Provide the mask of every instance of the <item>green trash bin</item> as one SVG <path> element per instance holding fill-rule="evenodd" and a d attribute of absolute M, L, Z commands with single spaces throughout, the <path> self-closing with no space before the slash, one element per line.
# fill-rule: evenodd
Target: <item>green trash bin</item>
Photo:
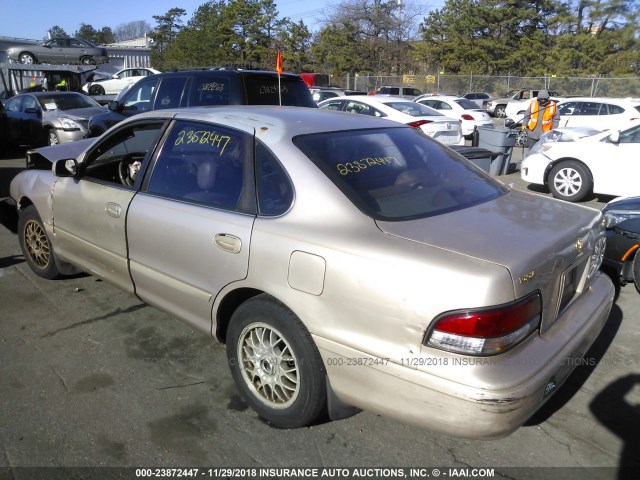
<path fill-rule="evenodd" d="M 491 162 L 490 166 L 489 173 L 493 175 L 503 175 L 507 173 L 513 147 L 515 144 L 518 131 L 503 127 L 477 126 L 478 136 L 478 147 L 483 148 L 498 154 Z"/>

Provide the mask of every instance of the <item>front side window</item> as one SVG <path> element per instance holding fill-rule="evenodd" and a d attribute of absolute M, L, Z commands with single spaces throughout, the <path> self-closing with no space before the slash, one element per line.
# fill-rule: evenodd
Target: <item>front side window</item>
<path fill-rule="evenodd" d="M 640 143 L 640 125 L 636 126 L 620 133 L 619 143 L 633 143 L 637 144 Z"/>
<path fill-rule="evenodd" d="M 375 219 L 389 221 L 411 220 L 463 209 L 495 199 L 509 191 L 506 187 L 480 171 L 463 158 L 415 129 L 393 128 L 343 131 L 299 136 L 293 139 L 295 145 L 365 214 Z"/>
<path fill-rule="evenodd" d="M 187 82 L 187 77 L 166 77 L 161 81 L 155 100 L 155 109 L 163 109 L 176 108 L 180 107 L 184 88 Z"/>
<path fill-rule="evenodd" d="M 158 84 L 158 78 L 154 79 L 150 79 L 137 83 L 129 90 L 127 92 L 122 101 L 125 110 L 132 110 L 140 112 L 151 110 L 151 99 Z"/>
<path fill-rule="evenodd" d="M 164 125 L 164 121 L 155 121 L 151 123 L 133 124 L 119 130 L 102 141 L 90 152 L 81 167 L 83 177 L 95 180 L 101 183 L 116 184 L 131 188 L 138 180 L 138 174 L 145 159 L 154 149 Z"/>
<path fill-rule="evenodd" d="M 370 105 L 355 101 L 348 101 L 345 107 L 345 111 L 350 113 L 354 113 L 371 116 L 378 117 L 387 116 Z"/>
<path fill-rule="evenodd" d="M 343 107 L 344 101 L 342 100 L 334 100 L 326 103 L 321 106 L 320 108 L 324 110 L 333 110 L 338 111 L 342 110 L 342 105 Z"/>
<path fill-rule="evenodd" d="M 178 121 L 172 128 L 153 168 L 146 190 L 150 193 L 193 202 L 228 210 L 245 211 L 255 210 L 255 206 L 248 205 L 241 197 L 245 183 L 249 184 L 247 175 L 252 175 L 245 167 L 253 152 L 253 138 L 245 133 L 210 123 L 187 121 Z"/>

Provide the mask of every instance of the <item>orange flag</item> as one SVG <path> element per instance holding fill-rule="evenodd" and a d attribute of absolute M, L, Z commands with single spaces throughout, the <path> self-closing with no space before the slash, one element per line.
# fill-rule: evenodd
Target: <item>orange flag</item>
<path fill-rule="evenodd" d="M 283 62 L 282 55 L 280 51 L 277 52 L 276 63 L 276 70 L 279 76 L 280 75 L 283 73 Z"/>

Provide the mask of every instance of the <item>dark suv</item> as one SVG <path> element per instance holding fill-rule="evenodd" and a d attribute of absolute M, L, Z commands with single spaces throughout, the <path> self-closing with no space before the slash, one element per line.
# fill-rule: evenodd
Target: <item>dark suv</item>
<path fill-rule="evenodd" d="M 279 105 L 318 108 L 302 78 L 293 74 L 282 74 L 279 80 L 276 72 L 225 68 L 216 69 L 181 71 L 157 74 L 141 79 L 128 89 L 122 91 L 115 100 L 109 103 L 109 111 L 91 117 L 88 128 L 88 137 L 95 137 L 100 135 L 113 125 L 130 116 L 143 112 L 154 110 L 192 106 L 239 105 Z"/>

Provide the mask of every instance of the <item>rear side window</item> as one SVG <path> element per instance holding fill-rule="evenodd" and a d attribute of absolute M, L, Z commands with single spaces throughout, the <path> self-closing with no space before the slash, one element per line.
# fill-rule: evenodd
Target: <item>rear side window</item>
<path fill-rule="evenodd" d="M 191 106 L 224 105 L 235 103 L 230 101 L 230 87 L 229 78 L 214 76 L 194 76 L 191 97 L 189 104 Z"/>
<path fill-rule="evenodd" d="M 506 193 L 506 187 L 480 171 L 463 158 L 415 129 L 405 128 L 386 128 L 380 129 L 343 131 L 299 136 L 293 139 L 295 145 L 312 160 L 325 175 L 366 215 L 378 220 L 397 221 L 421 218 L 458 210 L 489 201 Z"/>
<path fill-rule="evenodd" d="M 283 168 L 278 161 L 268 149 L 263 145 L 259 143 L 256 146 L 256 171 L 259 214 L 266 216 L 276 216 L 285 213 L 290 207 L 293 200 L 293 188 Z"/>
<path fill-rule="evenodd" d="M 309 89 L 299 77 L 281 76 L 279 81 L 277 76 L 273 75 L 248 75 L 244 77 L 248 105 L 280 105 L 280 99 L 283 106 L 295 106 L 317 108 L 316 104 L 313 100 Z"/>
<path fill-rule="evenodd" d="M 609 104 L 603 104 L 603 108 L 600 111 L 600 115 L 608 115 L 621 114 L 625 111 L 623 107 L 617 105 Z"/>

